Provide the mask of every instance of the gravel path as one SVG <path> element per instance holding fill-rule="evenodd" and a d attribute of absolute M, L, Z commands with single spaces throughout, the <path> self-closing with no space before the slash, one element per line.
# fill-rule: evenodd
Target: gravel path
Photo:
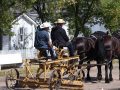
<path fill-rule="evenodd" d="M 113 65 L 113 78 L 114 80 L 113 81 L 109 83 L 105 83 L 104 79 L 105 75 L 105 70 L 104 72 L 105 69 L 103 65 L 102 68 L 102 72 L 103 80 L 101 81 L 97 81 L 96 79 L 97 73 L 96 75 L 97 69 L 98 68 L 91 68 L 91 72 L 90 73 L 92 78 L 91 82 L 86 82 L 85 80 L 84 84 L 85 82 L 84 86 L 84 90 L 120 90 L 120 84 L 119 77 L 119 73 L 118 64 L 116 63 L 114 64 Z"/>

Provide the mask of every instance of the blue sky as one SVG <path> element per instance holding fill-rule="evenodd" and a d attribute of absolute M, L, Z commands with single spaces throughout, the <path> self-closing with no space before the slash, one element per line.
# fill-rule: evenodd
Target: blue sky
<path fill-rule="evenodd" d="M 96 31 L 102 31 L 106 32 L 107 31 L 105 27 L 104 26 L 104 25 L 97 24 L 91 27 L 92 31 L 92 33 Z"/>

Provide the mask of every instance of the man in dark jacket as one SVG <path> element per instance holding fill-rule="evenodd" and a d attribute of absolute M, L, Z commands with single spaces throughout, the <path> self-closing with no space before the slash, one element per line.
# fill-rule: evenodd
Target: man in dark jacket
<path fill-rule="evenodd" d="M 47 23 L 43 23 L 41 26 L 41 30 L 40 28 L 38 29 L 37 30 L 35 34 L 35 43 L 34 44 L 35 48 L 41 51 L 43 51 L 44 56 L 48 58 L 49 56 L 47 50 L 50 51 L 51 57 L 52 59 L 56 59 L 57 56 L 56 55 L 52 47 L 52 43 L 50 42 L 49 31 L 48 33 L 49 28 L 49 24 Z"/>
<path fill-rule="evenodd" d="M 65 24 L 65 21 L 62 19 L 58 19 L 56 23 L 56 26 L 52 28 L 51 35 L 51 37 L 53 44 L 54 45 L 58 47 L 64 47 L 64 46 L 68 47 L 70 56 L 74 56 L 74 50 L 71 42 L 69 42 L 69 39 L 67 35 L 65 30 L 62 28 L 63 24 Z"/>

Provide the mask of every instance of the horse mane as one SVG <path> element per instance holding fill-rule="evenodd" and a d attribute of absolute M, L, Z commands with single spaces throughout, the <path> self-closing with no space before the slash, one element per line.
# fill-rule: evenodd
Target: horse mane
<path fill-rule="evenodd" d="M 112 39 L 113 50 L 118 50 L 119 49 L 120 43 L 119 39 L 113 36 Z"/>
<path fill-rule="evenodd" d="M 92 35 L 96 35 L 103 36 L 107 34 L 108 33 L 106 33 L 102 31 L 97 31 L 93 33 L 92 34 Z"/>
<path fill-rule="evenodd" d="M 120 30 L 117 31 L 112 33 L 112 37 L 113 36 L 117 38 L 120 39 Z"/>
<path fill-rule="evenodd" d="M 90 47 L 95 48 L 95 41 L 93 39 L 89 38 L 87 38 L 87 40 L 89 44 L 89 46 L 92 46 Z"/>

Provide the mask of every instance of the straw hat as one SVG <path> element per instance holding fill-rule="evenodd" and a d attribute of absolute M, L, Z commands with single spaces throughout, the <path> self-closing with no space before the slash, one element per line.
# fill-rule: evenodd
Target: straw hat
<path fill-rule="evenodd" d="M 46 28 L 50 27 L 50 24 L 48 22 L 44 22 L 44 23 L 40 25 L 40 28 Z"/>
<path fill-rule="evenodd" d="M 63 23 L 64 25 L 65 21 L 62 19 L 56 19 L 58 20 L 54 23 Z"/>

